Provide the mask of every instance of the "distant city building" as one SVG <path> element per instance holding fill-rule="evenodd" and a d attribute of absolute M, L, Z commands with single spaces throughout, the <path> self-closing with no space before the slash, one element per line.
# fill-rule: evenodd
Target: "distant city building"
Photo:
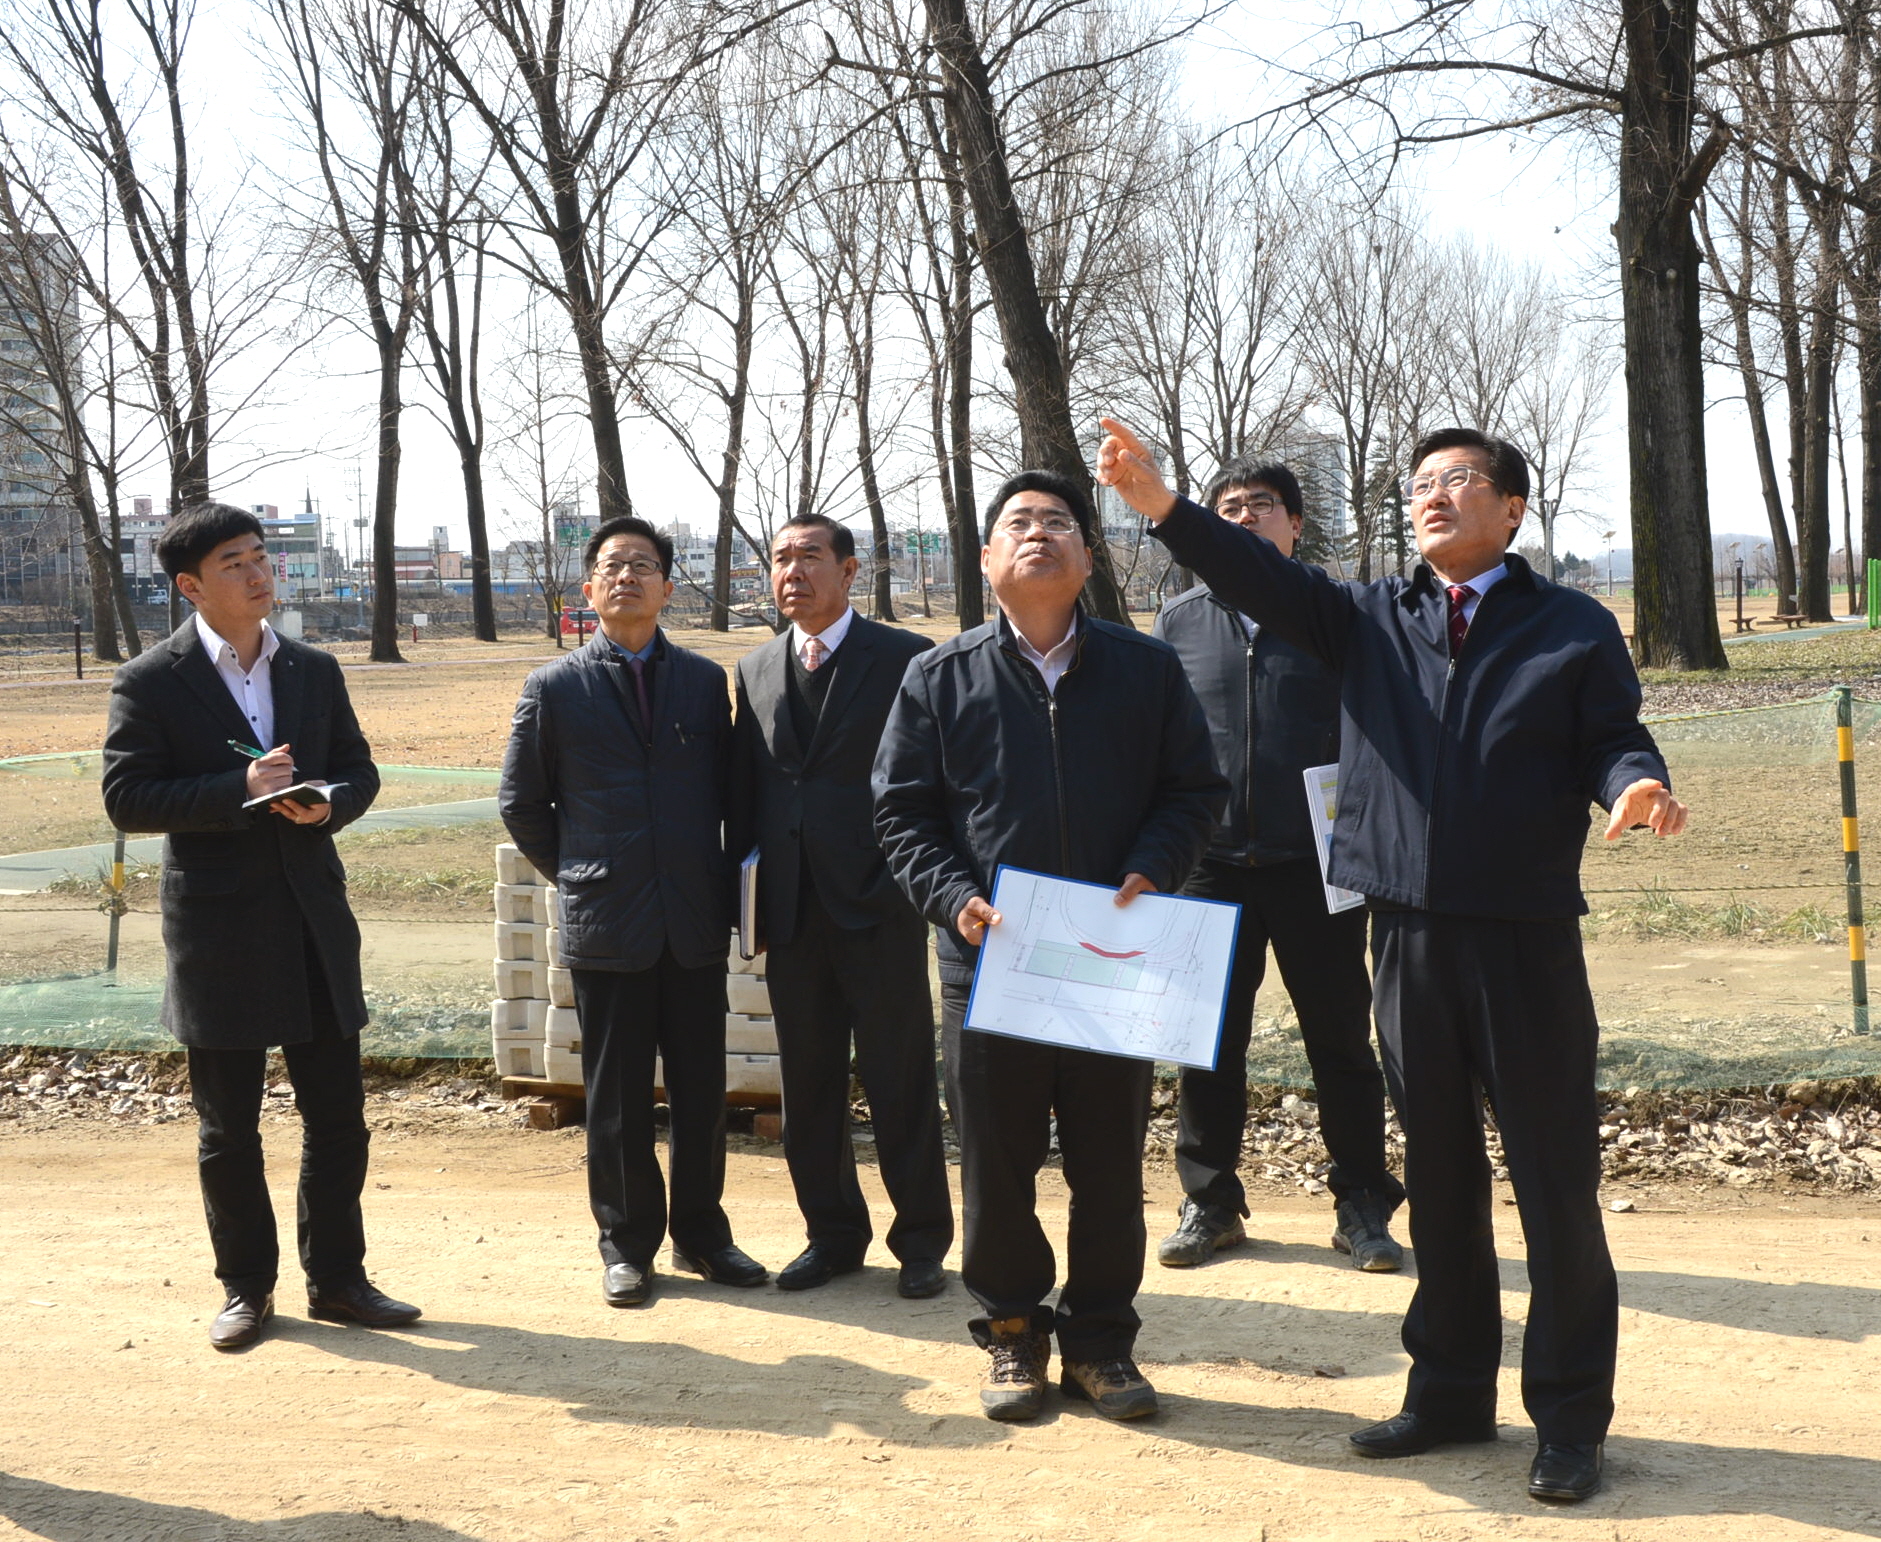
<path fill-rule="evenodd" d="M 1293 470 L 1301 485 L 1306 519 L 1320 533 L 1322 543 L 1336 548 L 1348 539 L 1351 529 L 1345 450 L 1341 435 L 1302 430 L 1283 438 L 1276 456 Z"/>
<path fill-rule="evenodd" d="M 282 514 L 275 504 L 251 504 L 251 509 L 263 526 L 263 538 L 275 567 L 277 603 L 292 604 L 325 593 L 322 523 L 308 496 L 303 512 Z"/>
<path fill-rule="evenodd" d="M 24 269 L 17 246 L 0 246 L 0 602 L 37 598 L 41 582 L 65 572 L 65 552 L 73 543 L 71 502 L 62 492 L 71 460 L 51 370 L 76 367 L 77 337 L 69 313 L 69 288 L 60 263 L 49 260 L 59 248 L 55 236 L 28 237 Z M 48 338 L 36 308 L 39 295 L 58 310 L 63 322 L 50 339 L 58 350 L 53 358 L 45 357 Z"/>

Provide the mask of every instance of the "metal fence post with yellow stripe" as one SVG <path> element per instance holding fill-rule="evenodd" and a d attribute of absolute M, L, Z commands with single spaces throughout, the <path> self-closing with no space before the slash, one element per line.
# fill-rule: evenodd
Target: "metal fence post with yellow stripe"
<path fill-rule="evenodd" d="M 1840 779 L 1854 1033 L 1865 1035 L 1870 1030 L 1865 962 L 1865 931 L 1862 893 L 1853 740 L 1852 687 L 1836 687 L 1837 754 Z"/>
<path fill-rule="evenodd" d="M 115 986 L 117 982 L 121 919 L 128 909 L 125 873 L 126 835 L 121 829 L 115 835 L 108 894 L 104 906 L 109 918 L 106 969 L 110 985 Z"/>

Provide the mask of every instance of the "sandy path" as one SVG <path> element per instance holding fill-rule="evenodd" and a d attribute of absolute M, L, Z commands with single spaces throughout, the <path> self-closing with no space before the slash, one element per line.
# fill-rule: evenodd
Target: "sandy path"
<path fill-rule="evenodd" d="M 1607 1492 L 1577 1513 L 1545 1511 L 1520 1492 L 1531 1440 L 1509 1378 L 1501 1444 L 1386 1465 L 1347 1455 L 1345 1432 L 1395 1407 L 1403 1367 L 1395 1332 L 1410 1280 L 1355 1274 L 1326 1250 L 1324 1204 L 1263 1198 L 1249 1228 L 1263 1241 L 1198 1272 L 1149 1271 L 1140 1354 L 1165 1396 L 1166 1413 L 1150 1425 L 1117 1428 L 1053 1399 L 1039 1424 L 1005 1428 L 979 1418 L 973 1393 L 982 1358 L 964 1342 L 959 1285 L 933 1303 L 900 1302 L 879 1246 L 868 1270 L 803 1298 L 668 1279 L 645 1311 L 605 1309 L 581 1195 L 580 1133 L 441 1127 L 379 1104 L 369 1215 L 376 1277 L 429 1308 L 420 1330 L 381 1335 L 304 1321 L 291 1284 L 276 1335 L 249 1354 L 215 1356 L 202 1340 L 213 1305 L 186 1128 L 0 1127 L 0 1323 L 9 1392 L 0 1415 L 0 1535 L 82 1542 L 311 1542 L 790 1536 L 1104 1539 L 1146 1537 L 1401 1539 L 1881 1536 L 1881 1462 L 1871 1452 L 1881 1409 L 1881 1208 L 1870 1202 L 1637 1193 L 1641 1212 L 1610 1218 L 1624 1292 L 1622 1391 Z M 799 1227 L 776 1147 L 734 1153 L 727 1201 L 741 1242 L 775 1268 L 796 1250 Z M 1502 1209 L 1507 1316 L 1526 1306 L 1512 1210 Z M 1152 1174 L 1152 1238 L 1174 1202 L 1167 1173 Z M 278 1172 L 293 1149 L 291 1121 L 268 1129 Z M 1061 1227 L 1063 1187 L 1048 1174 L 1042 1205 Z"/>

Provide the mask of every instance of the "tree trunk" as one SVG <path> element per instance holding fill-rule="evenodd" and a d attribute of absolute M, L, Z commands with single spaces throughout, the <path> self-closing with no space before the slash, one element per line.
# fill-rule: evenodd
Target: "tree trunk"
<path fill-rule="evenodd" d="M 1040 296 L 1028 236 L 1013 194 L 987 68 L 963 0 L 924 0 L 930 30 L 941 65 L 943 98 L 978 230 L 979 247 L 1013 382 L 1023 458 L 1028 465 L 1058 472 L 1080 488 L 1095 510 L 1094 486 L 1071 416 L 1064 365 Z M 1092 544 L 1093 566 L 1085 601 L 1100 618 L 1130 625 L 1100 524 Z"/>
<path fill-rule="evenodd" d="M 108 548 L 112 555 L 112 596 L 118 620 L 119 631 L 129 655 L 134 658 L 141 654 L 142 644 L 120 556 L 121 530 L 116 474 L 114 465 L 108 465 L 102 470 L 108 519 Z M 115 459 L 115 447 L 108 452 L 108 459 Z"/>
<path fill-rule="evenodd" d="M 844 318 L 855 371 L 854 407 L 856 415 L 858 460 L 865 501 L 871 517 L 874 619 L 891 623 L 898 621 L 892 598 L 892 556 L 884 506 L 878 480 L 870 415 L 872 382 L 874 289 L 860 287 L 857 302 L 861 308 L 861 333 L 857 334 L 846 312 Z"/>
<path fill-rule="evenodd" d="M 370 655 L 371 662 L 404 662 L 398 640 L 398 592 L 395 557 L 395 526 L 399 468 L 401 456 L 400 427 L 401 414 L 400 371 L 403 351 L 402 338 L 381 344 L 378 438 L 373 527 L 373 597 Z"/>
<path fill-rule="evenodd" d="M 1697 248 L 1692 226 L 1692 207 L 1724 143 L 1715 137 L 1694 155 L 1690 143 L 1694 94 L 1696 0 L 1624 0 L 1623 28 L 1627 63 L 1621 126 L 1619 210 L 1615 228 L 1621 262 L 1635 594 L 1634 653 L 1641 666 L 1683 669 L 1728 668 L 1712 595 Z"/>
<path fill-rule="evenodd" d="M 108 546 L 102 530 L 94 497 L 87 480 L 81 478 L 72 486 L 73 500 L 77 509 L 83 536 L 90 588 L 93 632 L 93 656 L 102 662 L 121 663 L 123 656 L 119 645 L 117 622 L 118 615 L 114 579 L 121 585 L 122 566 L 115 549 Z"/>
<path fill-rule="evenodd" d="M 742 465 L 743 435 L 748 398 L 754 327 L 754 280 L 740 279 L 739 307 L 734 329 L 734 371 L 732 387 L 727 402 L 727 427 L 718 492 L 717 525 L 709 629 L 721 632 L 730 631 L 730 590 L 731 550 L 735 532 L 736 502 Z"/>
<path fill-rule="evenodd" d="M 1858 215 L 1858 233 L 1851 265 L 1854 276 L 1850 284 L 1854 312 L 1860 446 L 1861 545 L 1863 558 L 1881 556 L 1881 214 L 1865 212 Z M 1872 55 L 1869 69 L 1867 170 L 1861 185 L 1872 210 L 1881 199 L 1881 51 Z"/>
<path fill-rule="evenodd" d="M 1837 285 L 1824 273 L 1815 297 L 1813 324 L 1806 358 L 1804 428 L 1802 467 L 1802 497 L 1797 509 L 1799 585 L 1797 599 L 1799 611 L 1812 621 L 1833 621 L 1830 569 L 1832 534 L 1830 499 L 1831 400 L 1835 385 Z M 1833 251 L 1822 253 L 1824 259 L 1834 260 Z"/>
<path fill-rule="evenodd" d="M 950 532 L 955 558 L 956 614 L 962 631 L 982 625 L 986 619 L 979 559 L 981 540 L 972 459 L 973 309 L 972 293 L 973 245 L 968 225 L 965 186 L 957 176 L 947 178 L 953 253 L 952 292 L 947 314 L 948 427 L 951 461 L 949 481 L 952 522 Z"/>

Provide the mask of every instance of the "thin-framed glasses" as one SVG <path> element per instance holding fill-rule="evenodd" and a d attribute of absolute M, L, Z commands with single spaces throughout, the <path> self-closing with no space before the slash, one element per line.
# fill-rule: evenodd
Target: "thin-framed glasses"
<path fill-rule="evenodd" d="M 995 528 L 1015 539 L 1022 539 L 1030 535 L 1035 529 L 1055 538 L 1067 536 L 1077 531 L 1079 527 L 1075 519 L 1070 515 L 1050 514 L 1035 517 L 1024 514 L 1020 514 L 1001 519 Z"/>
<path fill-rule="evenodd" d="M 636 557 L 627 561 L 611 560 L 597 564 L 594 569 L 595 574 L 608 581 L 618 579 L 624 571 L 629 572 L 637 579 L 644 581 L 663 576 L 663 568 L 658 561 L 644 557 Z"/>
<path fill-rule="evenodd" d="M 1216 511 L 1220 516 L 1233 519 L 1248 516 L 1258 519 L 1265 518 L 1284 507 L 1283 501 L 1268 494 L 1224 498 L 1218 503 Z"/>
<path fill-rule="evenodd" d="M 1446 491 L 1454 493 L 1468 485 L 1472 478 L 1478 478 L 1492 487 L 1496 485 L 1492 478 L 1478 468 L 1456 463 L 1436 473 L 1417 473 L 1403 478 L 1399 485 L 1404 497 L 1410 501 L 1418 501 L 1428 497 L 1440 487 Z"/>

